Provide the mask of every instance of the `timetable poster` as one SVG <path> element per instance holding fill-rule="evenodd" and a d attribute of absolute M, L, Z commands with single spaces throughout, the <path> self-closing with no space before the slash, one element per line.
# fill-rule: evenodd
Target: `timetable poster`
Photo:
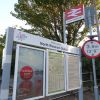
<path fill-rule="evenodd" d="M 48 94 L 55 94 L 65 90 L 65 84 L 64 81 L 65 83 L 64 74 L 64 54 L 62 53 L 49 51 L 48 54 Z"/>
<path fill-rule="evenodd" d="M 80 57 L 76 55 L 68 55 L 68 64 L 67 68 L 68 66 L 67 71 L 67 88 L 68 92 L 69 90 L 78 89 L 80 86 L 80 63 L 79 65 L 80 61 Z"/>
<path fill-rule="evenodd" d="M 13 100 L 20 100 L 32 98 L 43 96 L 43 90 L 44 92 L 43 88 L 44 80 L 43 82 L 44 78 L 44 51 L 38 49 L 32 48 L 21 46 L 20 45 L 17 53 L 18 57 L 16 62 L 17 66 L 16 67 L 18 68 L 15 68 L 15 72 L 16 70 L 17 72 L 18 73 L 14 72 L 18 75 L 17 76 L 15 81 L 17 82 L 15 86 L 14 85 L 15 89 L 14 87 L 15 90 L 13 91 L 17 92 L 13 94 L 15 94 L 15 99 Z"/>

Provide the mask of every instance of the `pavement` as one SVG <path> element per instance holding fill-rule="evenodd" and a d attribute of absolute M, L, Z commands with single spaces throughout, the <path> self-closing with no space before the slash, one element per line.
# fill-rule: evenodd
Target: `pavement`
<path fill-rule="evenodd" d="M 84 100 L 96 100 L 94 99 L 94 94 L 93 94 L 93 91 L 89 90 L 84 92 Z M 69 95 L 69 96 L 62 97 L 63 98 L 55 99 L 55 100 L 78 100 L 78 95 L 76 94 L 76 95 Z M 9 96 L 8 100 L 12 100 L 12 96 L 11 96 L 12 94 Z M 0 87 L 1 87 L 1 78 L 0 78 Z M 12 85 L 13 82 L 12 82 L 12 80 L 11 81 L 10 87 Z M 12 89 L 11 89 L 12 92 Z M 99 98 L 100 98 L 100 97 Z M 100 100 L 100 99 L 99 100 Z"/>

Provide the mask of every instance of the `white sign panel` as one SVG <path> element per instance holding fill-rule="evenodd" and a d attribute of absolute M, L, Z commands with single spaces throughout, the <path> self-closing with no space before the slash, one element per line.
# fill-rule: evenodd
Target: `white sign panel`
<path fill-rule="evenodd" d="M 68 49 L 66 52 L 69 53 L 74 54 L 81 55 L 81 49 L 80 48 L 69 45 L 67 45 Z"/>
<path fill-rule="evenodd" d="M 80 6 L 77 6 L 71 9 L 67 10 L 63 13 L 65 13 L 65 16 L 66 24 L 71 23 L 75 21 L 77 21 L 83 19 L 84 19 L 84 6 L 82 5 L 78 5 Z"/>
<path fill-rule="evenodd" d="M 70 53 L 77 54 L 79 55 L 80 53 L 80 49 L 76 47 L 65 44 L 55 41 L 51 40 L 41 37 L 37 36 L 24 32 L 20 31 L 15 29 L 14 32 L 14 41 L 17 42 L 25 44 L 27 44 L 40 47 L 51 49 L 55 50 L 62 51 Z"/>
<path fill-rule="evenodd" d="M 26 44 L 37 46 L 50 49 L 58 50 L 62 51 L 66 51 L 67 49 L 67 44 L 65 44 L 51 40 L 38 36 L 33 35 L 28 33 L 17 30 L 15 30 L 14 33 L 14 41 Z"/>

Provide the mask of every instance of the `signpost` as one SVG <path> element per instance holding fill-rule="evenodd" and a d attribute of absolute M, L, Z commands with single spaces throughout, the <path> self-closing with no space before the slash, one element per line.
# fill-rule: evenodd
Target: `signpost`
<path fill-rule="evenodd" d="M 93 75 L 94 83 L 94 90 L 95 100 L 99 100 L 98 92 L 98 88 L 97 84 L 96 75 L 95 63 L 95 59 L 93 59 L 100 56 L 100 42 L 99 42 L 96 40 L 89 40 L 85 42 L 82 48 L 82 50 L 85 56 L 88 58 L 92 59 Z"/>
<path fill-rule="evenodd" d="M 85 42 L 82 48 L 82 50 L 84 54 L 87 58 L 91 58 L 92 60 L 93 73 L 94 85 L 94 90 L 95 100 L 99 100 L 98 92 L 98 88 L 97 84 L 96 75 L 95 63 L 95 59 L 93 59 L 100 56 L 100 42 L 99 42 L 96 40 L 89 40 Z M 92 36 L 92 35 L 91 34 L 91 36 Z"/>
<path fill-rule="evenodd" d="M 85 13 L 84 9 L 84 5 L 82 4 L 80 5 L 79 5 L 75 7 L 68 10 L 65 10 L 64 14 L 63 12 L 63 33 L 64 43 L 68 42 L 66 40 L 66 32 L 65 34 L 66 28 L 66 24 L 68 24 L 79 20 L 84 19 Z M 82 85 L 82 81 L 81 82 L 81 88 L 79 90 L 79 100 L 83 100 L 83 92 Z M 79 71 L 82 72 L 82 69 Z M 82 76 L 81 75 L 81 80 L 82 80 Z"/>
<path fill-rule="evenodd" d="M 94 90 L 95 100 L 99 100 L 99 96 L 97 83 L 96 76 L 95 62 L 95 59 L 93 58 L 97 58 L 95 57 L 100 56 L 100 43 L 97 41 L 92 39 L 93 38 L 92 29 L 93 24 L 92 23 L 91 10 L 92 9 L 88 9 L 88 15 L 87 13 L 88 17 L 88 24 L 90 35 L 90 40 L 91 38 L 90 43 L 89 41 L 84 44 L 83 49 L 83 53 L 87 56 L 85 57 L 92 58 L 92 62 L 93 72 L 94 86 Z"/>

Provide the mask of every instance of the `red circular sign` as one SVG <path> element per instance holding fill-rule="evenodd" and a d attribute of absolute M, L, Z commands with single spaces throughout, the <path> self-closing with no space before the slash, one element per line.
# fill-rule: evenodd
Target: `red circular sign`
<path fill-rule="evenodd" d="M 96 40 L 89 40 L 85 42 L 82 48 L 82 51 L 87 58 L 95 58 L 100 56 L 100 42 Z"/>
<path fill-rule="evenodd" d="M 24 66 L 20 71 L 20 77 L 24 80 L 28 80 L 32 78 L 33 74 L 33 69 L 29 66 Z"/>

